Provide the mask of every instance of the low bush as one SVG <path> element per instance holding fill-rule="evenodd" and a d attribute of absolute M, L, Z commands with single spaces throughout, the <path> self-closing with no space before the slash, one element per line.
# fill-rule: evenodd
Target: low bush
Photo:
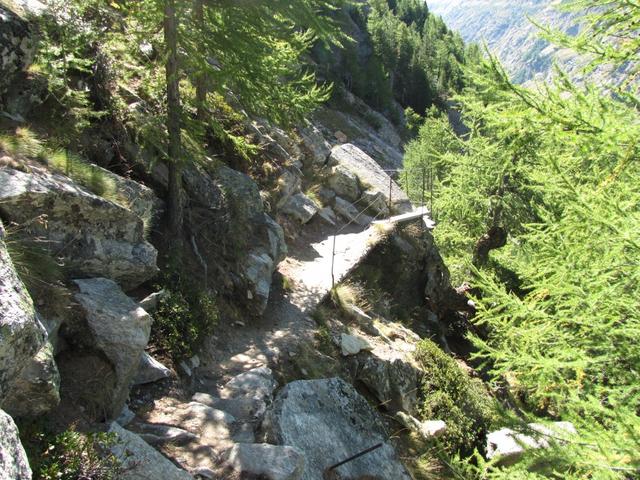
<path fill-rule="evenodd" d="M 424 373 L 421 380 L 420 398 L 422 403 L 420 410 L 423 420 L 444 420 L 447 424 L 448 430 L 442 440 L 442 445 L 447 452 L 469 454 L 477 448 L 481 448 L 488 429 L 496 417 L 496 411 L 494 401 L 480 380 L 469 377 L 451 357 L 444 352 L 431 340 L 423 340 L 418 346 L 415 357 Z"/>
<path fill-rule="evenodd" d="M 117 480 L 123 477 L 124 469 L 120 462 L 109 450 L 116 440 L 113 434 L 101 432 L 85 434 L 71 429 L 58 434 L 53 434 L 47 429 L 35 423 L 21 427 L 23 440 L 33 472 L 33 480 Z"/>
<path fill-rule="evenodd" d="M 216 300 L 209 291 L 196 284 L 187 274 L 173 268 L 165 275 L 159 288 L 164 288 L 166 295 L 162 298 L 154 315 L 151 337 L 151 343 L 165 352 L 176 360 L 188 358 L 195 354 L 195 348 L 208 336 L 212 333 L 219 319 L 219 311 Z"/>

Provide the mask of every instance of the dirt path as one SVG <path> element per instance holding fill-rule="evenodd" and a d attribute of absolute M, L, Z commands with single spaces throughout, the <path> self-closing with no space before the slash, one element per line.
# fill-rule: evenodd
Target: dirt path
<path fill-rule="evenodd" d="M 315 218 L 296 240 L 290 244 L 288 257 L 278 266 L 278 273 L 282 278 L 274 280 L 267 309 L 260 318 L 248 318 L 244 325 L 234 325 L 222 332 L 205 348 L 202 356 L 203 364 L 200 370 L 205 376 L 199 380 L 211 387 L 219 387 L 231 377 L 255 367 L 276 365 L 283 357 L 297 351 L 297 345 L 312 341 L 317 327 L 311 316 L 312 312 L 330 291 L 332 286 L 331 269 L 334 235 L 337 229 Z M 334 278 L 337 285 L 360 262 L 379 238 L 380 226 L 374 224 L 367 228 L 351 225 L 340 232 L 335 239 Z M 393 224 L 417 218 L 426 214 L 419 209 L 414 212 L 389 219 Z M 283 290 L 282 277 L 286 279 L 290 287 L 288 291 Z"/>
<path fill-rule="evenodd" d="M 231 377 L 254 367 L 276 364 L 283 356 L 295 351 L 300 343 L 311 341 L 317 327 L 310 314 L 329 292 L 332 286 L 331 271 L 333 240 L 336 229 L 318 219 L 306 227 L 296 241 L 290 244 L 288 257 L 278 266 L 278 277 L 274 280 L 267 309 L 261 317 L 247 320 L 244 326 L 236 325 L 219 334 L 204 350 L 202 372 L 206 372 L 205 383 L 213 381 L 219 386 Z M 349 226 L 336 237 L 336 254 L 334 266 L 335 281 L 339 282 L 366 254 L 376 234 L 376 227 L 365 228 L 356 226 Z M 286 278 L 289 290 L 285 291 L 282 285 L 282 277 Z"/>

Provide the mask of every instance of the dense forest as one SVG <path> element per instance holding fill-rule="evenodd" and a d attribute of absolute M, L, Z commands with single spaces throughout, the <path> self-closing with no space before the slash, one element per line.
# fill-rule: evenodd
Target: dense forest
<path fill-rule="evenodd" d="M 0 0 L 2 23 L 12 15 L 39 39 L 31 60 L 11 85 L 0 78 L 0 195 L 0 351 L 0 417 L 9 438 L 20 430 L 16 451 L 26 459 L 11 479 L 42 480 L 143 480 L 152 474 L 130 473 L 140 465 L 115 452 L 118 436 L 104 423 L 122 419 L 121 411 L 148 420 L 171 394 L 170 407 L 158 416 L 169 441 L 156 430 L 139 429 L 140 440 L 172 474 L 166 479 L 221 478 L 320 479 L 322 470 L 272 432 L 300 383 L 326 381 L 340 392 L 336 398 L 303 390 L 292 429 L 318 443 L 344 426 L 326 423 L 351 408 L 352 394 L 367 424 L 345 417 L 365 443 L 336 442 L 335 453 L 311 447 L 303 454 L 338 468 L 361 456 L 363 468 L 388 468 L 380 479 L 632 479 L 640 477 L 640 233 L 639 144 L 640 5 L 628 0 L 571 0 L 558 5 L 584 24 L 578 35 L 542 28 L 545 41 L 584 56 L 585 73 L 609 65 L 625 78 L 610 84 L 577 83 L 558 66 L 550 82 L 529 88 L 515 83 L 496 57 L 452 31 L 422 0 L 219 0 L 47 0 L 36 13 L 19 2 Z M 313 297 L 313 288 L 285 275 L 325 255 L 328 263 L 305 277 L 333 276 L 335 258 L 352 248 L 362 258 L 344 271 L 347 281 L 326 280 L 327 290 L 307 311 L 291 302 Z M 149 351 L 171 367 L 154 387 L 130 387 Z M 15 354 L 27 362 L 37 354 L 49 361 L 29 388 L 10 367 Z M 5 348 L 23 316 L 31 316 L 38 347 Z M 206 469 L 196 470 L 179 448 L 196 445 L 208 434 Z M 54 390 L 17 409 L 9 394 L 45 385 Z M 500 457 L 490 438 L 501 431 L 517 454 Z M 227 452 L 247 445 L 283 449 L 232 457 Z M 250 366 L 272 377 L 237 387 Z M 274 317 L 292 317 L 300 326 L 264 325 L 270 307 Z M 169 424 L 167 415 L 196 404 L 199 413 Z M 116 292 L 115 296 L 91 298 L 91 280 Z M 397 234 L 391 221 L 405 215 L 419 221 Z M 147 328 L 141 341 L 124 321 L 132 317 Z M 128 373 L 101 374 L 129 355 Z M 205 408 L 210 422 L 200 433 L 189 430 Z M 93 340 L 110 321 L 118 327 L 102 344 Z M 225 409 L 250 417 L 241 430 Z M 90 251 L 88 274 L 73 262 Z M 0 440 L 0 468 L 13 455 Z M 307 420 L 326 407 L 336 407 L 318 423 Z M 349 246 L 336 250 L 336 239 L 346 228 Z M 43 334 L 46 317 L 62 318 L 56 327 Z M 385 161 L 397 153 L 400 169 L 389 170 Z M 217 437 L 224 421 L 237 436 Z M 262 460 L 274 469 L 241 470 Z M 87 333 L 93 308 L 99 327 Z M 123 279 L 112 273 L 123 265 L 130 269 Z M 222 352 L 233 360 L 231 368 L 215 354 Z M 431 220 L 421 208 L 428 194 Z M 270 296 L 289 309 L 276 311 Z M 136 211 L 139 192 L 147 209 Z M 396 388 L 401 400 L 383 396 Z M 116 401 L 100 398 L 110 388 Z M 13 53 L 1 68 L 19 61 Z M 240 396 L 226 396 L 234 385 Z"/>

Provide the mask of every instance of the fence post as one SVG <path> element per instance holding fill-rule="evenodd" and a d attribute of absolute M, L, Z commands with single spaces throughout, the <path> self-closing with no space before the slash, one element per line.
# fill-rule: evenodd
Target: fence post
<path fill-rule="evenodd" d="M 336 237 L 338 232 L 337 229 L 333 237 L 332 254 L 331 269 L 332 289 L 332 291 L 335 287 L 334 265 L 335 259 L 336 239 Z"/>
<path fill-rule="evenodd" d="M 431 218 L 435 221 L 435 216 L 433 212 L 434 189 L 434 175 L 433 166 L 431 163 L 430 166 L 430 210 L 429 208 Z"/>
<path fill-rule="evenodd" d="M 389 176 L 389 198 L 388 202 L 389 214 L 391 217 L 392 207 L 392 190 L 393 180 L 391 176 Z"/>
<path fill-rule="evenodd" d="M 425 181 L 426 183 L 426 167 L 422 166 L 422 203 L 421 205 L 424 210 L 425 204 L 426 186 Z"/>

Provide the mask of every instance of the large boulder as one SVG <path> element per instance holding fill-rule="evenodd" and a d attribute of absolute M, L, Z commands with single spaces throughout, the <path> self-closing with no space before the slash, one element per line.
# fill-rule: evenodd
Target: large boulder
<path fill-rule="evenodd" d="M 357 201 L 361 194 L 360 184 L 357 176 L 353 171 L 341 165 L 337 165 L 333 167 L 331 175 L 328 180 L 329 187 L 338 195 L 352 201 Z"/>
<path fill-rule="evenodd" d="M 333 147 L 328 164 L 337 166 L 349 171 L 358 178 L 361 185 L 367 185 L 372 195 L 377 193 L 382 195 L 386 204 L 391 204 L 392 208 L 392 213 L 406 213 L 412 210 L 411 204 L 406 194 L 380 165 L 376 161 L 355 145 L 351 144 L 346 144 Z M 389 202 L 389 195 L 391 195 L 391 202 Z"/>
<path fill-rule="evenodd" d="M 334 470 L 342 478 L 378 478 L 402 480 L 410 478 L 391 445 L 387 441 L 388 436 L 376 414 L 364 398 L 357 393 L 354 387 L 338 378 L 320 380 L 298 381 L 288 384 L 278 394 L 271 409 L 267 413 L 262 427 L 269 443 L 292 446 L 299 450 L 306 458 L 304 472 L 300 478 L 306 480 L 321 480 L 328 468 L 344 460 L 379 444 L 383 446 Z"/>
<path fill-rule="evenodd" d="M 35 43 L 32 28 L 28 22 L 16 13 L 8 8 L 5 3 L 0 4 L 0 100 L 17 75 L 28 68 L 31 63 L 35 49 Z"/>
<path fill-rule="evenodd" d="M 304 469 L 304 455 L 293 447 L 264 444 L 258 444 L 238 443 L 228 450 L 221 456 L 227 471 L 242 478 L 258 478 L 266 480 L 300 480 Z"/>
<path fill-rule="evenodd" d="M 54 358 L 53 348 L 50 342 L 46 342 L 40 350 L 27 364 L 11 388 L 8 396 L 3 403 L 3 408 L 14 417 L 35 417 L 45 414 L 57 406 L 60 401 L 60 376 Z"/>
<path fill-rule="evenodd" d="M 0 369 L 0 405 L 2 405 L 9 394 L 24 368 L 45 345 L 46 341 L 46 331 L 38 319 L 32 300 L 18 276 L 8 253 L 5 242 L 5 231 L 0 221 Z"/>
<path fill-rule="evenodd" d="M 75 280 L 80 291 L 74 296 L 85 313 L 86 322 L 90 335 L 91 346 L 104 354 L 115 370 L 115 385 L 113 391 L 104 397 L 104 409 L 108 418 L 116 418 L 120 414 L 128 396 L 129 388 L 139 370 L 140 360 L 149 339 L 152 319 L 138 304 L 124 294 L 117 284 L 111 280 L 102 278 Z"/>
<path fill-rule="evenodd" d="M 0 437 L 0 480 L 31 480 L 32 474 L 25 451 L 20 441 L 18 430 L 12 418 L 6 413 L 0 410 L 0 431 L 2 434 Z"/>
<path fill-rule="evenodd" d="M 192 476 L 184 470 L 177 467 L 169 460 L 149 445 L 139 436 L 129 431 L 124 429 L 114 422 L 111 426 L 109 431 L 116 435 L 116 443 L 111 449 L 112 454 L 122 462 L 123 471 L 118 478 L 122 480 L 193 480 Z"/>
<path fill-rule="evenodd" d="M 126 289 L 134 288 L 153 277 L 158 270 L 156 264 L 157 253 L 154 247 L 144 239 L 144 228 L 142 220 L 130 210 L 98 196 L 81 187 L 65 176 L 34 169 L 31 174 L 11 169 L 1 169 L 0 174 L 0 212 L 11 221 L 25 225 L 25 233 L 30 238 L 44 238 L 51 249 L 61 256 L 71 273 L 77 276 L 99 276 L 114 279 Z M 43 222 L 32 221 L 43 215 Z"/>

